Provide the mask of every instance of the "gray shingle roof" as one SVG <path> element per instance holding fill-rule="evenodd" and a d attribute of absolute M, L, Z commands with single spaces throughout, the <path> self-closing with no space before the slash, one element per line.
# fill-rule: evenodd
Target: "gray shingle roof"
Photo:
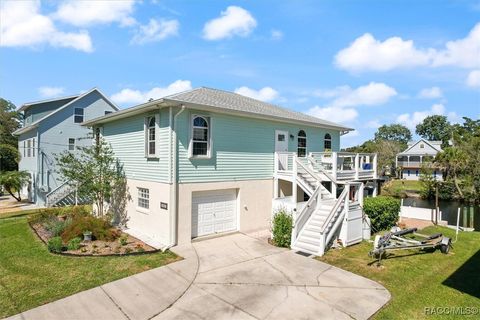
<path fill-rule="evenodd" d="M 195 89 L 171 95 L 163 98 L 165 100 L 170 100 L 187 103 L 210 106 L 218 108 L 242 112 L 264 116 L 268 116 L 293 121 L 298 121 L 310 123 L 316 125 L 326 126 L 346 130 L 354 130 L 336 123 L 321 119 L 271 104 L 235 93 L 221 90 L 204 87 L 200 87 Z"/>

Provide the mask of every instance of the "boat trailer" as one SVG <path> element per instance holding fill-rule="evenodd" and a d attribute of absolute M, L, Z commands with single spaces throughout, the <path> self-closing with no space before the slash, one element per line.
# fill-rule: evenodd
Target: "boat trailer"
<path fill-rule="evenodd" d="M 416 232 L 418 228 L 410 228 L 401 230 L 389 232 L 382 236 L 376 235 L 374 242 L 373 249 L 369 252 L 369 256 L 374 257 L 380 262 L 381 259 L 384 254 L 390 251 L 398 250 L 421 249 L 431 248 L 435 249 L 439 248 L 442 253 L 447 254 L 452 246 L 452 242 L 450 238 L 446 237 L 439 233 L 428 236 Z M 413 235 L 423 239 L 421 240 L 417 240 L 405 237 L 407 235 Z"/>

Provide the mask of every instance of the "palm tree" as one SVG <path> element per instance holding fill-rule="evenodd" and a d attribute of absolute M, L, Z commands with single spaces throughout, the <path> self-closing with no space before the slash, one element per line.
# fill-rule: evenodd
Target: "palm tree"
<path fill-rule="evenodd" d="M 20 193 L 22 187 L 28 183 L 30 179 L 30 174 L 25 171 L 8 171 L 0 174 L 0 185 L 14 198 L 19 202 L 22 200 Z"/>
<path fill-rule="evenodd" d="M 447 177 L 451 177 L 453 180 L 458 193 L 462 199 L 465 197 L 460 187 L 458 175 L 465 170 L 468 162 L 468 158 L 466 153 L 462 150 L 458 148 L 452 147 L 447 147 L 442 152 L 438 153 L 435 159 L 435 162 L 442 166 L 445 171 Z"/>

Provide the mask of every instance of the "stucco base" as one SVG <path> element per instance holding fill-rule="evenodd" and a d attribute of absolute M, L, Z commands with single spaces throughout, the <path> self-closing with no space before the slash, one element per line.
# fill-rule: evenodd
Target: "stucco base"
<path fill-rule="evenodd" d="M 167 245 L 170 243 L 170 184 L 129 179 L 127 181 L 128 191 L 131 198 L 128 202 L 126 210 L 127 212 L 127 227 L 133 235 L 148 243 L 157 244 L 156 247 L 160 244 Z M 149 189 L 149 210 L 137 207 L 138 199 L 138 188 L 145 188 Z M 169 209 L 161 209 L 160 202 L 166 203 Z"/>
<path fill-rule="evenodd" d="M 251 232 L 257 230 L 268 228 L 270 224 L 271 213 L 272 209 L 273 185 L 273 179 L 265 180 L 254 180 L 202 183 L 178 184 L 178 206 L 177 243 L 180 244 L 190 243 L 192 234 L 192 193 L 199 191 L 219 190 L 226 189 L 237 189 L 238 221 L 238 230 L 242 232 Z"/>

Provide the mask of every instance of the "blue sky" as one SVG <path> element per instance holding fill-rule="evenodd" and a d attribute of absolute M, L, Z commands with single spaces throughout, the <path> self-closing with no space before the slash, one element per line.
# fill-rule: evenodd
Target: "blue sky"
<path fill-rule="evenodd" d="M 461 116 L 480 118 L 480 1 L 177 1 L 17 1 L 1 0 L 0 51 L 0 95 L 18 105 L 26 102 L 82 92 L 96 86 L 123 108 L 154 98 L 194 87 L 207 86 L 237 92 L 354 127 L 356 131 L 343 137 L 341 146 L 350 146 L 370 139 L 380 124 L 401 123 L 413 129 L 416 124 L 429 114 L 444 114 L 453 122 L 460 121 Z"/>

